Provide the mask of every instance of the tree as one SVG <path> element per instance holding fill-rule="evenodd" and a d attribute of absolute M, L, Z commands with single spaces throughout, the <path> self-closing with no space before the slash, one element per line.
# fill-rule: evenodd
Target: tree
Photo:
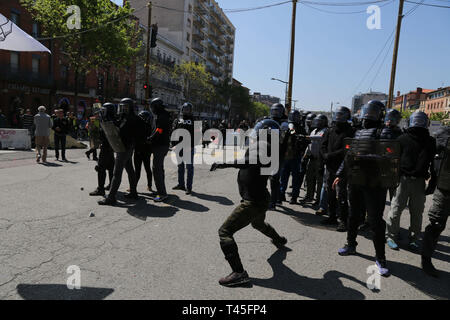
<path fill-rule="evenodd" d="M 252 102 L 252 113 L 255 117 L 255 119 L 261 118 L 270 114 L 270 109 L 267 105 L 260 102 Z"/>
<path fill-rule="evenodd" d="M 450 113 L 440 112 L 436 112 L 438 113 L 431 113 L 430 116 L 430 120 L 433 121 L 439 121 L 448 120 L 450 116 Z"/>
<path fill-rule="evenodd" d="M 69 67 L 73 72 L 75 88 L 75 103 L 77 103 L 79 75 L 98 68 L 106 70 L 108 76 L 106 85 L 108 89 L 109 71 L 112 66 L 119 68 L 132 65 L 133 59 L 139 51 L 142 44 L 138 39 L 138 23 L 129 17 L 133 11 L 127 2 L 124 7 L 117 6 L 109 0 L 21 0 L 21 4 L 28 9 L 33 17 L 41 26 L 43 36 L 47 38 L 55 38 L 65 55 Z M 81 11 L 81 29 L 69 30 L 67 23 L 72 14 L 67 12 L 67 7 L 77 5 Z"/>
<path fill-rule="evenodd" d="M 401 112 L 402 118 L 405 119 L 409 119 L 413 112 L 409 110 L 405 110 Z"/>
<path fill-rule="evenodd" d="M 183 88 L 184 98 L 188 101 L 199 104 L 203 104 L 212 101 L 214 96 L 215 91 L 213 86 L 211 83 L 211 76 L 206 70 L 204 64 L 197 64 L 193 62 L 184 62 L 180 64 L 175 66 L 174 73 L 174 77 L 178 78 L 183 84 Z"/>

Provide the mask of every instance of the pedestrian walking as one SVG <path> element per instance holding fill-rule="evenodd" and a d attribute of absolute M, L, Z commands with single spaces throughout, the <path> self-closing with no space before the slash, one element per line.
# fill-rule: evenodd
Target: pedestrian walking
<path fill-rule="evenodd" d="M 47 149 L 49 144 L 49 140 L 50 130 L 53 125 L 51 117 L 45 113 L 46 109 L 43 105 L 38 108 L 38 113 L 34 117 L 35 134 L 36 154 L 36 160 L 38 163 L 42 160 L 45 164 L 47 161 Z M 41 148 L 42 149 L 42 157 L 41 155 Z"/>

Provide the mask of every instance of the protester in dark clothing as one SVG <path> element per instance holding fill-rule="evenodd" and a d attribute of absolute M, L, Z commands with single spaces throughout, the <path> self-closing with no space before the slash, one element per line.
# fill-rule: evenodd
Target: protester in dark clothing
<path fill-rule="evenodd" d="M 287 239 L 279 235 L 272 226 L 265 222 L 266 212 L 268 208 L 270 200 L 270 194 L 267 188 L 268 175 L 262 175 L 261 171 L 263 167 L 259 158 L 257 149 L 258 141 L 254 140 L 247 151 L 245 157 L 245 163 L 238 164 L 237 161 L 230 164 L 212 164 L 211 171 L 221 168 L 239 168 L 238 179 L 239 192 L 242 198 L 241 203 L 226 220 L 219 230 L 220 246 L 232 270 L 231 274 L 219 280 L 219 284 L 229 287 L 243 285 L 250 281 L 248 274 L 244 269 L 239 255 L 238 248 L 233 236 L 238 231 L 249 225 L 261 232 L 268 237 L 272 239 L 272 243 L 279 248 L 283 247 L 287 243 Z M 261 125 L 261 129 L 275 129 L 280 127 L 274 120 L 267 119 L 262 121 Z M 266 151 L 270 150 L 270 146 L 267 142 L 259 141 L 260 148 L 267 148 Z M 259 131 L 258 124 L 254 128 Z M 255 134 L 257 140 L 259 134 Z"/>
<path fill-rule="evenodd" d="M 152 146 L 153 164 L 153 172 L 157 194 L 153 199 L 156 202 L 162 202 L 168 197 L 165 184 L 164 160 L 169 150 L 171 126 L 170 114 L 165 109 L 164 102 L 159 98 L 152 99 L 151 105 L 152 111 L 156 118 L 156 130 L 150 140 Z"/>
<path fill-rule="evenodd" d="M 69 131 L 69 121 L 66 117 L 65 119 L 64 114 L 62 108 L 61 110 L 57 110 L 57 117 L 53 121 L 54 138 L 55 150 L 55 154 L 56 160 L 59 160 L 59 148 L 61 151 L 62 161 L 67 161 L 65 154 L 66 144 L 66 136 Z"/>

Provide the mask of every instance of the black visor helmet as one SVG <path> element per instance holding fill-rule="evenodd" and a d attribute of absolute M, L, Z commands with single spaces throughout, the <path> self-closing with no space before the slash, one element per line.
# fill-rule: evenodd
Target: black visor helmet
<path fill-rule="evenodd" d="M 351 112 L 347 107 L 341 106 L 333 113 L 333 122 L 340 123 L 347 123 L 351 118 Z"/>

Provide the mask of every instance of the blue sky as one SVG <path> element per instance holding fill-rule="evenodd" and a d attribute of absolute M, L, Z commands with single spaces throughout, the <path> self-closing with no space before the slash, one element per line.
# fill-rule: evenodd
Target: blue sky
<path fill-rule="evenodd" d="M 388 39 L 395 27 L 399 0 L 395 0 L 381 8 L 381 30 L 370 30 L 366 27 L 367 13 L 351 14 L 329 14 L 299 4 L 297 12 L 295 64 L 293 99 L 298 100 L 297 107 L 310 110 L 329 110 L 331 102 L 349 106 L 353 94 L 370 90 L 388 92 L 393 46 L 386 53 L 391 42 L 387 43 L 385 50 L 381 53 L 376 63 L 361 85 L 357 87 Z M 253 91 L 274 95 L 284 99 L 285 89 L 284 84 L 269 80 L 273 77 L 288 80 L 288 59 L 289 55 L 292 3 L 281 6 L 254 11 L 227 14 L 237 30 L 236 37 L 234 77 Z M 410 15 L 403 19 L 400 42 L 395 92 L 399 90 L 403 93 L 419 87 L 431 89 L 450 84 L 450 9 L 420 6 Z M 282 2 L 282 0 L 217 0 L 222 9 L 247 8 Z M 317 7 L 324 10 L 343 12 L 366 10 L 367 5 L 340 9 L 335 7 Z M 450 6 L 450 1 L 427 0 L 424 2 Z M 404 13 L 408 12 L 415 4 L 405 3 Z M 335 2 L 356 2 L 357 0 L 338 0 Z"/>

